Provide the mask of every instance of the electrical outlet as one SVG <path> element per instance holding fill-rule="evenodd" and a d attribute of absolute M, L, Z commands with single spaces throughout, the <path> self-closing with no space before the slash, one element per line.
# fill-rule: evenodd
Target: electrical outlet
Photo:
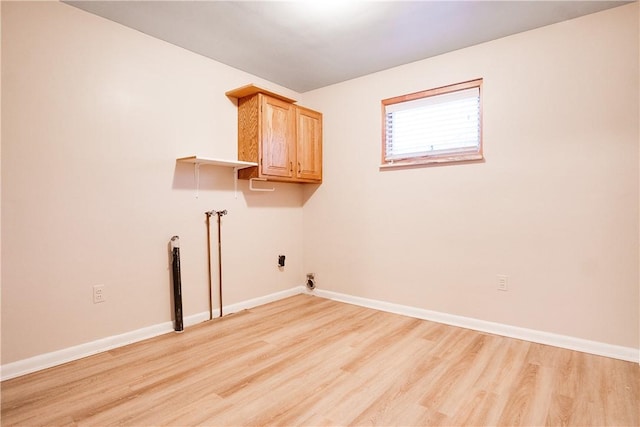
<path fill-rule="evenodd" d="M 501 291 L 508 291 L 508 276 L 506 275 L 497 275 L 497 289 Z"/>
<path fill-rule="evenodd" d="M 105 302 L 105 298 L 104 285 L 97 285 L 93 286 L 93 303 L 96 304 L 98 303 Z"/>

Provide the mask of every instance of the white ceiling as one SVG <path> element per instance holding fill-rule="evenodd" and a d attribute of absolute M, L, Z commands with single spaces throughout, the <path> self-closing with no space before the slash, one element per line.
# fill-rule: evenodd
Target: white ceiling
<path fill-rule="evenodd" d="M 69 4 L 268 80 L 298 92 L 304 92 L 414 61 L 628 3 L 624 1 L 367 1 L 307 0 L 270 2 L 262 1 L 64 1 Z"/>

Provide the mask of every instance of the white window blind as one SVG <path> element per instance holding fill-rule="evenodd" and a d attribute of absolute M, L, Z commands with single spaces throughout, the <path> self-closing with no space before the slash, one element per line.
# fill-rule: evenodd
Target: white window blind
<path fill-rule="evenodd" d="M 391 163 L 395 160 L 438 155 L 473 152 L 479 152 L 481 141 L 480 87 L 470 88 L 391 104 L 385 106 L 385 161 Z"/>

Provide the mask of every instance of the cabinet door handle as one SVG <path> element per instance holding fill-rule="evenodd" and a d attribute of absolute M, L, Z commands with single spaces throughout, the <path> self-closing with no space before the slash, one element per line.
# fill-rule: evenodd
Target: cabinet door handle
<path fill-rule="evenodd" d="M 291 174 L 293 172 L 293 168 L 291 160 L 290 162 L 290 170 Z"/>
<path fill-rule="evenodd" d="M 299 161 L 298 163 L 298 174 L 302 173 L 301 172 L 301 165 Z"/>

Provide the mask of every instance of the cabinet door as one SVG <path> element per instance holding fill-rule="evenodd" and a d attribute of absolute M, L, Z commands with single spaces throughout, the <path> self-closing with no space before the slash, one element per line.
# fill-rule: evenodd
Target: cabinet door
<path fill-rule="evenodd" d="M 301 107 L 296 107 L 297 157 L 296 173 L 297 178 L 301 179 L 318 181 L 322 181 L 322 114 L 318 112 Z"/>
<path fill-rule="evenodd" d="M 295 146 L 294 142 L 295 132 L 295 114 L 293 105 L 271 97 L 263 95 L 261 106 L 261 157 L 260 162 L 262 175 L 293 178 L 294 174 L 295 154 Z"/>

